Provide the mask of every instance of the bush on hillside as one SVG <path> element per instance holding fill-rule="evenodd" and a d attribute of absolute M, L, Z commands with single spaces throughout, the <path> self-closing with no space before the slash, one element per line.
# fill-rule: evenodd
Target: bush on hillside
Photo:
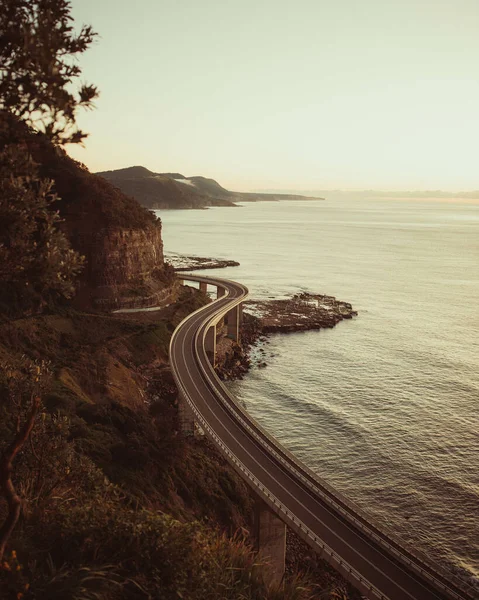
<path fill-rule="evenodd" d="M 40 178 L 32 160 L 19 144 L 9 144 L 0 153 L 0 303 L 8 312 L 37 311 L 61 298 L 70 298 L 75 291 L 74 282 L 75 278 L 82 268 L 83 258 L 73 250 L 63 232 L 58 227 L 61 217 L 51 208 L 57 199 L 52 190 L 52 184 L 50 180 Z"/>
<path fill-rule="evenodd" d="M 80 453 L 77 442 L 70 435 L 71 428 L 70 419 L 60 415 L 41 416 L 31 445 L 21 454 L 17 476 L 18 486 L 24 493 L 27 509 L 21 524 L 13 536 L 10 549 L 0 567 L 0 596 L 6 600 L 62 600 L 66 598 L 82 600 L 140 600 L 146 598 L 205 600 L 219 600 L 225 598 L 232 600 L 306 600 L 309 596 L 308 590 L 295 583 L 279 593 L 269 592 L 262 582 L 261 570 L 254 553 L 238 535 L 230 539 L 196 522 L 181 522 L 164 513 L 142 508 L 140 502 L 105 478 L 103 472 L 89 459 Z M 126 431 L 134 423 L 126 421 L 121 426 Z M 107 421 L 109 417 L 106 412 L 100 418 Z"/>

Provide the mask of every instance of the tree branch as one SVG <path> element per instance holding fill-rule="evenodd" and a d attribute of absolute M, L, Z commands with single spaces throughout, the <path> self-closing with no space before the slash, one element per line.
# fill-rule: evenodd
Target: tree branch
<path fill-rule="evenodd" d="M 12 442 L 1 457 L 0 464 L 0 485 L 7 502 L 8 508 L 8 514 L 0 530 L 0 560 L 2 562 L 7 543 L 17 523 L 21 512 L 22 501 L 16 492 L 11 477 L 13 469 L 13 462 L 16 456 L 30 436 L 41 401 L 40 397 L 36 396 L 32 400 L 32 404 L 28 415 L 25 422 L 21 428 L 16 434 Z"/>

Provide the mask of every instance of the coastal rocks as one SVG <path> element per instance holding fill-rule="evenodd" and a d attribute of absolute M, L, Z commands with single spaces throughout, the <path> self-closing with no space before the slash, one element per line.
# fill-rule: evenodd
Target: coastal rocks
<path fill-rule="evenodd" d="M 223 268 L 235 266 L 240 266 L 239 262 L 232 260 L 221 259 L 193 256 L 188 256 L 176 253 L 170 253 L 166 256 L 168 262 L 172 265 L 176 272 L 180 272 L 194 270 L 201 270 Z"/>
<path fill-rule="evenodd" d="M 252 367 L 262 369 L 268 366 L 266 360 L 274 356 L 265 349 L 265 345 L 269 343 L 267 337 L 273 333 L 287 333 L 331 328 L 344 319 L 350 319 L 358 314 L 349 303 L 340 301 L 331 296 L 301 292 L 288 299 L 270 300 L 252 300 L 244 303 L 243 323 L 241 331 L 241 347 L 237 344 L 231 345 L 229 351 L 222 353 L 216 370 L 221 379 L 227 380 L 242 379 L 245 373 Z"/>
<path fill-rule="evenodd" d="M 301 292 L 288 299 L 273 300 L 251 301 L 245 303 L 245 309 L 259 318 L 262 333 L 283 333 L 331 328 L 344 319 L 350 319 L 357 314 L 349 303 L 336 300 L 333 296 Z"/>
<path fill-rule="evenodd" d="M 242 379 L 249 369 L 251 365 L 250 359 L 242 346 L 228 338 L 223 338 L 217 344 L 216 373 L 223 380 L 229 380 Z"/>

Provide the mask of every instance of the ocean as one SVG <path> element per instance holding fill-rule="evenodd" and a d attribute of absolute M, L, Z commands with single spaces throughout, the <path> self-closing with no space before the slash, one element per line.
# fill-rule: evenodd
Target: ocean
<path fill-rule="evenodd" d="M 359 314 L 353 320 L 340 322 L 334 329 L 272 336 L 262 348 L 268 368 L 253 368 L 243 380 L 228 384 L 253 417 L 320 476 L 368 512 L 376 523 L 389 529 L 445 567 L 479 580 L 479 200 L 341 198 L 332 200 L 246 203 L 237 208 L 216 208 L 200 211 L 156 211 L 162 220 L 165 251 L 238 260 L 241 266 L 207 272 L 245 283 L 254 299 L 281 298 L 302 291 L 332 295 L 353 305 Z"/>

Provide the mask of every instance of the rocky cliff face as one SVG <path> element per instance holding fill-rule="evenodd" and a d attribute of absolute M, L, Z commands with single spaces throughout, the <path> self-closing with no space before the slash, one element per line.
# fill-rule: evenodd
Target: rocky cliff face
<path fill-rule="evenodd" d="M 80 308 L 94 307 L 106 310 L 160 306 L 167 304 L 176 297 L 176 279 L 172 268 L 164 263 L 161 223 L 150 210 L 143 207 L 133 198 L 126 195 L 102 178 L 90 173 L 87 168 L 73 160 L 62 150 L 53 146 L 45 137 L 30 135 L 27 140 L 31 152 L 43 176 L 52 179 L 59 198 L 54 207 L 63 219 L 62 227 L 73 248 L 86 257 L 86 265 L 79 279 L 79 290 L 74 302 Z"/>
<path fill-rule="evenodd" d="M 144 229 L 131 229 L 121 228 L 96 232 L 89 245 L 87 259 L 87 267 L 78 296 L 81 303 L 88 299 L 96 308 L 109 309 L 150 307 L 166 305 L 176 297 L 177 287 L 173 269 L 164 263 L 160 222 Z"/>
<path fill-rule="evenodd" d="M 94 243 L 90 260 L 90 278 L 97 286 L 127 284 L 136 280 L 150 277 L 152 271 L 160 266 L 162 267 L 164 262 L 163 253 L 163 244 L 161 236 L 161 226 L 141 230 L 121 229 L 96 235 L 97 239 Z"/>

